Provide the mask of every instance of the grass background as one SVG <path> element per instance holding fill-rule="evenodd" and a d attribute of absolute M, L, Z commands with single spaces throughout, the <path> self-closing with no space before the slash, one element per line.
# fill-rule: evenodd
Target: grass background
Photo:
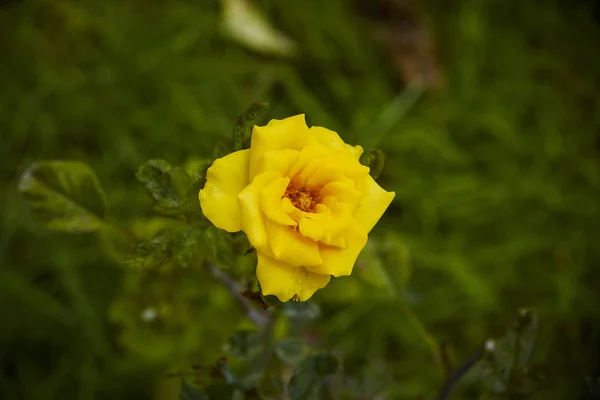
<path fill-rule="evenodd" d="M 446 344 L 458 362 L 465 359 L 487 338 L 503 334 L 518 306 L 535 307 L 541 319 L 535 357 L 547 375 L 541 399 L 589 398 L 598 360 L 599 314 L 600 101 L 599 28 L 590 2 L 425 1 L 419 5 L 437 48 L 446 86 L 423 94 L 404 112 L 409 96 L 383 49 L 369 35 L 377 22 L 362 17 L 360 5 L 339 1 L 256 1 L 271 23 L 298 43 L 300 54 L 290 60 L 255 53 L 221 35 L 219 4 L 214 1 L 160 1 L 34 0 L 5 2 L 0 7 L 0 210 L 0 398 L 62 399 L 177 398 L 177 384 L 161 379 L 166 369 L 192 359 L 213 360 L 221 354 L 221 344 L 242 323 L 234 301 L 216 282 L 179 277 L 132 283 L 116 259 L 110 234 L 62 235 L 35 230 L 15 188 L 20 174 L 33 161 L 41 159 L 77 159 L 92 165 L 107 193 L 112 216 L 145 233 L 153 229 L 150 202 L 133 173 L 148 158 L 162 158 L 176 165 L 213 154 L 215 143 L 230 134 L 233 119 L 254 100 L 268 101 L 273 105 L 260 122 L 305 112 L 310 123 L 337 130 L 347 142 L 384 149 L 388 159 L 380 184 L 398 195 L 375 231 L 353 277 L 337 280 L 314 297 L 325 315 L 310 328 L 324 346 L 362 359 L 367 378 L 385 385 L 391 398 L 432 399 L 444 382 L 431 357 L 432 345 Z M 160 327 L 144 327 L 137 319 L 146 295 L 165 303 L 172 315 Z M 477 376 L 466 376 L 455 398 L 477 398 Z"/>

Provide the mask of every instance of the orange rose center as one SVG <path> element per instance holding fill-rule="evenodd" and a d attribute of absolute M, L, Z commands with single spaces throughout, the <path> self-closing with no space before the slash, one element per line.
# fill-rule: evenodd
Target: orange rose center
<path fill-rule="evenodd" d="M 313 213 L 315 210 L 316 205 L 320 203 L 322 199 L 318 192 L 306 190 L 305 188 L 298 188 L 290 183 L 287 188 L 285 192 L 284 197 L 289 199 L 293 205 L 301 211 Z"/>

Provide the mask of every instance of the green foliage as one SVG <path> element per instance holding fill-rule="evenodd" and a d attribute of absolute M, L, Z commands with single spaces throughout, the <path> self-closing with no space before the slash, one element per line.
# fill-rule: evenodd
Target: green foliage
<path fill-rule="evenodd" d="M 242 330 L 238 332 L 233 336 L 229 338 L 227 350 L 229 354 L 241 360 L 245 360 L 252 359 L 258 356 L 263 350 L 264 345 L 262 335 L 259 331 Z"/>
<path fill-rule="evenodd" d="M 321 387 L 326 381 L 326 379 L 337 372 L 339 365 L 338 360 L 332 356 L 324 354 L 318 354 L 308 357 L 298 364 L 294 371 L 289 383 L 288 390 L 288 395 L 291 400 L 309 400 L 318 399 Z"/>
<path fill-rule="evenodd" d="M 155 202 L 156 210 L 169 214 L 181 210 L 186 200 L 186 195 L 191 183 L 189 177 L 183 168 L 179 167 L 174 167 L 163 160 L 150 160 L 141 166 L 136 173 L 136 177 L 146 189 Z"/>
<path fill-rule="evenodd" d="M 233 149 L 236 151 L 250 147 L 251 129 L 251 123 L 268 108 L 269 104 L 268 103 L 254 102 L 234 121 L 233 130 L 233 137 L 234 145 Z"/>
<path fill-rule="evenodd" d="M 370 174 L 373 178 L 373 179 L 377 180 L 383 171 L 384 166 L 385 162 L 385 154 L 381 150 L 377 149 L 372 149 L 367 153 L 362 155 L 360 160 L 362 164 L 368 166 L 370 169 Z"/>
<path fill-rule="evenodd" d="M 480 366 L 481 381 L 487 393 L 495 395 L 503 395 L 509 397 L 517 395 L 530 395 L 539 387 L 540 373 L 534 366 L 529 365 L 533 351 L 537 332 L 537 317 L 531 309 L 520 309 L 513 326 L 501 339 L 486 341 L 486 351 Z"/>
<path fill-rule="evenodd" d="M 292 365 L 298 363 L 304 355 L 305 349 L 305 345 L 303 341 L 297 338 L 287 338 L 278 342 L 275 349 L 275 352 L 277 356 L 281 361 Z"/>
<path fill-rule="evenodd" d="M 174 240 L 172 232 L 163 232 L 150 241 L 143 239 L 135 245 L 128 259 L 126 259 L 125 264 L 128 267 L 139 269 L 154 268 L 160 267 L 171 261 L 173 257 L 172 245 Z"/>
<path fill-rule="evenodd" d="M 95 173 L 86 165 L 77 161 L 47 161 L 34 164 L 23 173 L 19 182 L 19 190 L 27 203 L 36 224 L 42 228 L 62 232 L 76 233 L 97 231 L 103 226 L 106 213 L 106 200 Z"/>

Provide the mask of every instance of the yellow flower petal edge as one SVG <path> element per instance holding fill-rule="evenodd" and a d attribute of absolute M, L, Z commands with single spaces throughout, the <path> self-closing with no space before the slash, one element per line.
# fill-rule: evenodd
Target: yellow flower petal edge
<path fill-rule="evenodd" d="M 207 181 L 204 187 L 199 193 L 199 200 L 203 214 L 217 227 L 225 230 L 229 232 L 236 232 L 241 230 L 241 226 L 240 209 L 238 203 L 237 196 L 248 184 L 247 166 L 249 161 L 250 150 L 241 150 L 216 160 L 207 171 L 206 176 Z"/>
<path fill-rule="evenodd" d="M 306 124 L 304 113 L 281 120 L 271 120 L 265 127 L 254 126 L 251 139 L 251 153 L 249 163 L 249 176 L 252 180 L 259 172 L 258 168 L 266 152 L 286 149 L 299 150 L 306 146 L 310 139 L 310 131 Z"/>
<path fill-rule="evenodd" d="M 302 236 L 300 232 L 291 227 L 279 225 L 267 219 L 265 223 L 268 237 L 272 253 L 276 259 L 296 267 L 302 266 L 306 267 L 319 265 L 323 262 L 319 253 L 319 245 L 314 241 Z"/>
<path fill-rule="evenodd" d="M 312 136 L 317 142 L 328 147 L 334 150 L 349 153 L 354 159 L 359 159 L 363 152 L 363 148 L 360 146 L 352 146 L 345 143 L 336 132 L 330 130 L 326 128 L 317 126 L 314 126 L 309 129 L 313 135 Z"/>
<path fill-rule="evenodd" d="M 319 289 L 325 287 L 330 280 L 330 275 L 324 275 L 313 273 L 302 267 L 294 267 L 284 262 L 273 259 L 258 252 L 257 276 L 261 286 L 262 291 L 264 295 L 275 295 L 282 301 L 306 301 Z"/>
<path fill-rule="evenodd" d="M 395 192 L 388 192 L 379 186 L 371 176 L 367 176 L 366 182 L 362 201 L 358 205 L 353 214 L 355 220 L 363 231 L 368 234 L 379 220 L 385 211 L 391 203 L 395 196 Z"/>
<path fill-rule="evenodd" d="M 359 227 L 355 222 L 350 229 L 346 233 L 346 246 L 342 248 L 332 246 L 320 245 L 320 254 L 323 261 L 321 265 L 314 267 L 307 267 L 310 271 L 321 274 L 328 273 L 336 277 L 350 275 L 352 271 L 357 258 L 367 242 L 367 235 Z"/>
<path fill-rule="evenodd" d="M 278 174 L 274 172 L 265 172 L 254 179 L 252 183 L 239 193 L 238 200 L 241 218 L 241 228 L 246 234 L 252 246 L 257 250 L 272 255 L 265 226 L 265 217 L 261 210 L 260 203 L 260 196 L 265 187 L 273 180 L 278 178 Z"/>
<path fill-rule="evenodd" d="M 359 163 L 362 147 L 346 144 L 337 133 L 323 127 L 307 127 L 304 115 L 300 114 L 253 128 L 250 149 L 236 152 L 215 161 L 207 172 L 207 181 L 199 196 L 202 209 L 207 218 L 218 227 L 230 232 L 243 231 L 256 251 L 258 261 L 256 273 L 264 295 L 276 295 L 282 301 L 305 301 L 329 282 L 332 275 L 337 277 L 351 275 L 357 258 L 367 242 L 369 233 L 392 202 L 396 193 L 386 191 L 375 182 L 369 174 L 369 168 Z"/>

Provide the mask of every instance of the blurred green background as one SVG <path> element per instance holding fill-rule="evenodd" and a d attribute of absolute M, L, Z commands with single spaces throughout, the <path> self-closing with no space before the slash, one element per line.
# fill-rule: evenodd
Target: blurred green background
<path fill-rule="evenodd" d="M 362 1 L 254 1 L 259 17 L 241 1 L 35 0 L 0 2 L 0 227 L 0 399 L 177 399 L 180 379 L 164 377 L 194 363 L 209 364 L 227 353 L 222 346 L 236 330 L 249 324 L 234 298 L 220 283 L 199 272 L 157 273 L 143 280 L 122 267 L 120 241 L 107 229 L 98 233 L 75 235 L 49 233 L 34 226 L 16 188 L 20 175 L 34 160 L 75 159 L 92 166 L 107 194 L 111 217 L 143 237 L 152 234 L 162 222 L 151 213 L 152 203 L 133 175 L 140 164 L 153 157 L 181 165 L 212 156 L 217 142 L 228 139 L 234 119 L 253 101 L 268 101 L 272 105 L 258 123 L 305 112 L 309 123 L 335 129 L 348 143 L 383 149 L 388 159 L 379 184 L 397 193 L 394 202 L 373 233 L 352 277 L 337 279 L 312 299 L 322 315 L 298 330 L 311 345 L 358 361 L 356 398 L 434 399 L 444 383 L 444 366 L 452 368 L 469 357 L 486 339 L 504 335 L 519 307 L 533 307 L 540 322 L 532 361 L 544 377 L 535 395 L 545 399 L 591 399 L 598 379 L 600 256 L 599 238 L 600 178 L 600 31 L 591 2 L 508 2 L 488 0 Z M 459 382 L 452 399 L 478 399 L 486 389 L 474 369 Z M 146 323 L 143 316 L 149 308 L 162 310 L 159 323 Z M 237 257 L 234 261 L 251 269 L 249 258 Z M 286 320 L 277 328 L 286 336 Z"/>

